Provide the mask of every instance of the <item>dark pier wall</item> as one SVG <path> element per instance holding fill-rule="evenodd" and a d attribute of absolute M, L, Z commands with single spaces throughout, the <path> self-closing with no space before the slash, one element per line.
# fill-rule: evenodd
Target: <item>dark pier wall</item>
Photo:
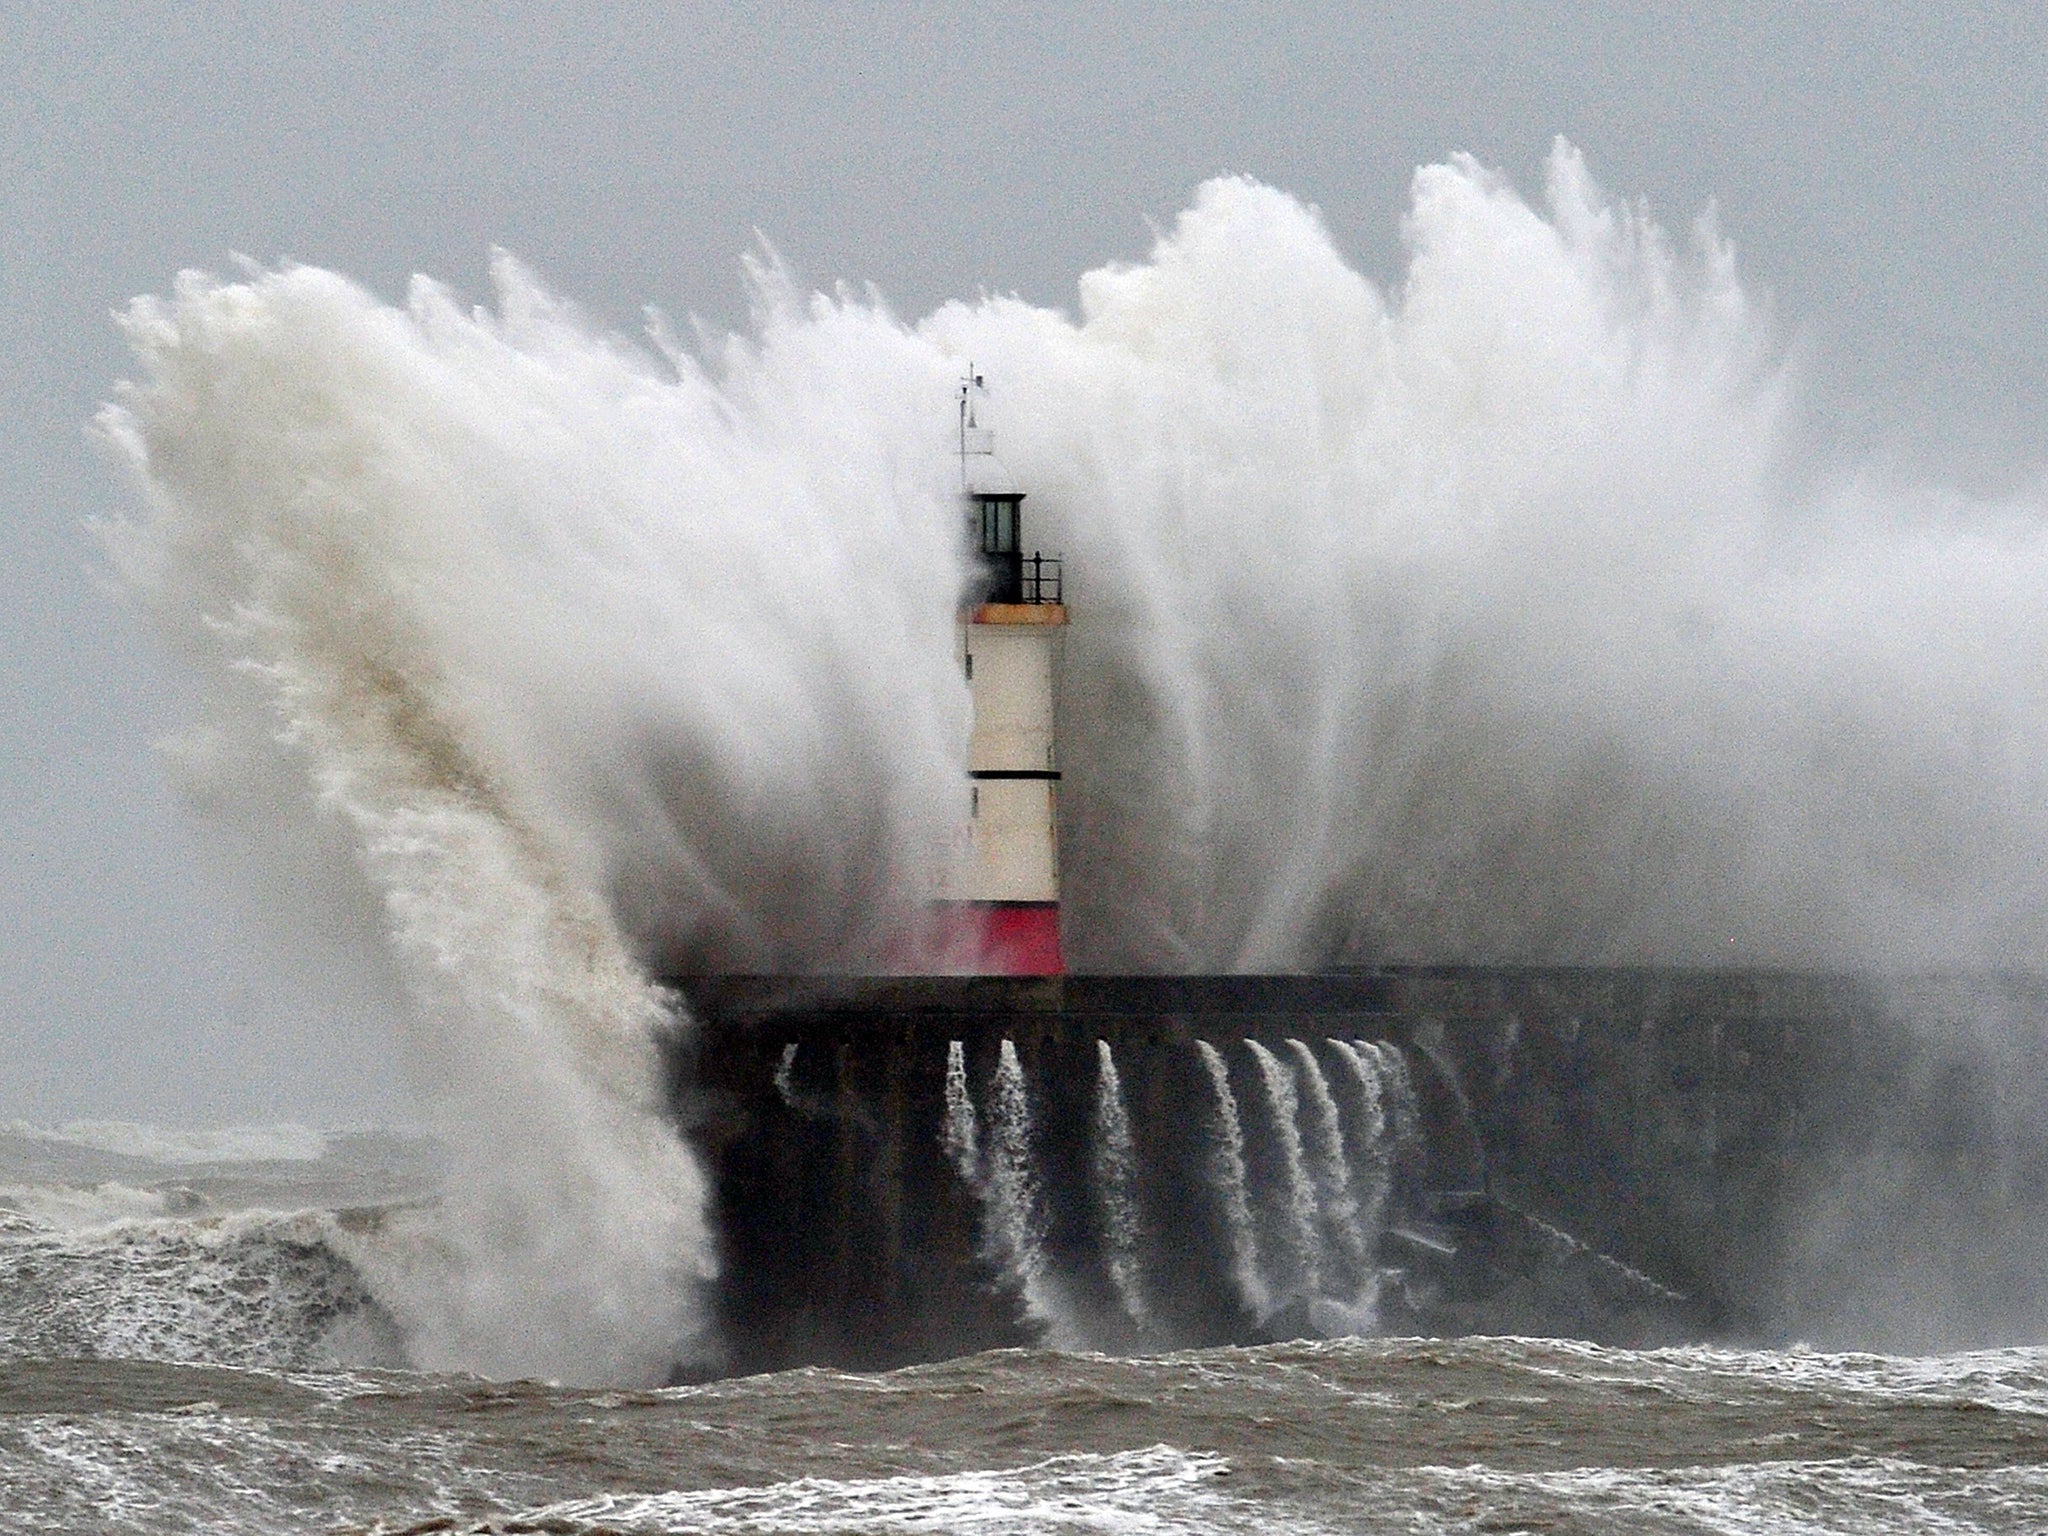
<path fill-rule="evenodd" d="M 1404 1331 L 1556 1332 L 1628 1343 L 1701 1338 L 1917 1348 L 2036 1338 L 2048 1318 L 2048 1158 L 2039 1087 L 2048 1081 L 2048 996 L 2037 983 L 2007 979 L 1874 984 L 1845 978 L 1712 972 L 1414 967 L 1307 977 L 787 980 L 742 977 L 678 982 L 697 1025 L 676 1055 L 675 1102 L 714 1173 L 725 1259 L 720 1301 L 734 1370 L 811 1362 L 870 1368 L 1039 1337 L 1016 1283 L 988 1255 L 980 1202 L 942 1149 L 947 1043 L 961 1041 L 978 1103 L 984 1103 L 1003 1041 L 1013 1041 L 1029 1090 L 1047 1272 L 1091 1344 L 1113 1348 L 1208 1344 L 1314 1330 L 1303 1312 L 1254 1317 L 1232 1284 L 1215 1176 L 1217 1125 L 1195 1041 L 1210 1041 L 1228 1061 L 1256 1192 L 1269 1195 L 1277 1154 L 1244 1043 L 1368 1039 L 1402 1049 L 1423 1122 L 1380 1238 L 1382 1325 Z M 1099 1039 L 1112 1048 L 1132 1120 L 1149 1316 L 1135 1323 L 1109 1287 L 1091 1169 Z"/>

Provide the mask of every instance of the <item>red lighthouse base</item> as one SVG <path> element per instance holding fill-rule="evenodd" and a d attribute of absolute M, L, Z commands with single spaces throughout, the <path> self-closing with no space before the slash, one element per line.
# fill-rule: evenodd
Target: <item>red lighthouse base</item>
<path fill-rule="evenodd" d="M 1059 905 L 1052 902 L 945 902 L 931 908 L 930 952 L 940 966 L 955 973 L 1003 976 L 1055 976 L 1065 974 L 1060 940 Z"/>

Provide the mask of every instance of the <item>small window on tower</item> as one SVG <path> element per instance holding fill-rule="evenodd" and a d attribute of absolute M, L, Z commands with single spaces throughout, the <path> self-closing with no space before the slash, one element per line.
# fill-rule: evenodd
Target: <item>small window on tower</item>
<path fill-rule="evenodd" d="M 986 497 L 979 500 L 980 543 L 983 554 L 1015 554 L 1019 548 L 1019 508 L 1016 500 L 1011 498 Z"/>

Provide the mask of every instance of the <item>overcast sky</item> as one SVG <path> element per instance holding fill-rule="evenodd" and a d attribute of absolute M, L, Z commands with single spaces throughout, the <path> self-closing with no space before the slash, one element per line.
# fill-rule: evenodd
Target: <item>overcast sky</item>
<path fill-rule="evenodd" d="M 394 297 L 417 271 L 481 292 L 490 248 L 504 245 L 604 321 L 634 328 L 645 304 L 730 327 L 745 314 L 737 259 L 760 229 L 808 283 L 873 282 L 905 317 L 986 289 L 1070 308 L 1083 269 L 1140 255 L 1199 180 L 1224 170 L 1256 175 L 1319 205 L 1340 245 L 1375 279 L 1399 278 L 1399 220 L 1415 166 L 1466 150 L 1531 192 L 1554 134 L 1577 142 L 1600 181 L 1680 229 L 1709 203 L 1806 361 L 1808 452 L 1992 490 L 2048 468 L 2048 17 L 2037 5 L 1679 5 L 823 6 L 47 4 L 17 0 L 0 11 L 0 608 L 5 650 L 0 1117 L 359 1121 L 397 1113 L 389 1049 L 281 979 L 172 796 L 149 743 L 182 721 L 183 701 L 138 624 L 100 589 L 84 519 L 124 505 L 125 487 L 89 447 L 83 426 L 128 365 L 109 311 L 190 266 L 225 269 L 231 252 L 333 266 Z"/>

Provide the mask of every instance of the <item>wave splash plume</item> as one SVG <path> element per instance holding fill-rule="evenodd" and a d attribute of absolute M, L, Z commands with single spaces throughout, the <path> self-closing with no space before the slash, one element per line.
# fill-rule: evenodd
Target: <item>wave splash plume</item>
<path fill-rule="evenodd" d="M 1031 494 L 1032 542 L 1067 555 L 1075 617 L 1061 686 L 1067 949 L 1083 970 L 1303 969 L 1342 959 L 2012 966 L 2047 964 L 2048 554 L 2038 497 L 1994 506 L 1856 481 L 1817 493 L 1788 473 L 1793 381 L 1711 227 L 1681 253 L 1645 218 L 1607 200 L 1560 144 L 1541 211 L 1466 160 L 1417 174 L 1405 283 L 1388 295 L 1343 262 L 1312 209 L 1246 179 L 1211 181 L 1145 262 L 1086 275 L 1077 319 L 1006 298 L 954 304 L 908 326 L 870 297 L 803 297 L 771 262 L 754 265 L 755 330 L 687 356 L 657 327 L 649 350 L 598 333 L 503 258 L 490 311 L 419 279 L 401 308 L 311 267 L 183 279 L 124 318 L 143 371 L 100 419 L 145 486 L 146 511 L 106 532 L 120 572 L 207 681 L 206 718 L 172 753 L 195 794 L 265 855 L 288 920 L 357 933 L 412 999 L 412 1062 L 452 1161 L 434 1243 L 366 1271 L 420 1364 L 580 1380 L 649 1381 L 708 1341 L 699 1292 L 718 1264 L 701 1172 L 669 1117 L 660 1043 L 688 1022 L 649 977 L 675 970 L 861 971 L 882 964 L 951 858 L 966 805 L 967 696 L 952 655 L 965 566 L 945 444 L 953 382 L 970 357 L 992 381 L 1005 461 Z"/>

